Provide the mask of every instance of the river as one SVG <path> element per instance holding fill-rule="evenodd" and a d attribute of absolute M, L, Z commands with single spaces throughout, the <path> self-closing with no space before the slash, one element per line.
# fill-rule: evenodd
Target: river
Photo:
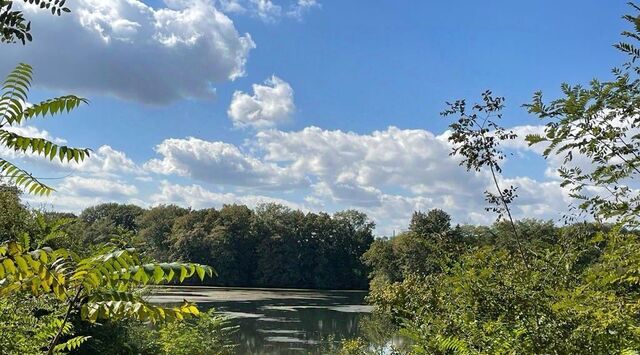
<path fill-rule="evenodd" d="M 238 325 L 239 329 L 236 334 L 238 345 L 237 354 L 285 354 L 318 353 L 329 339 L 336 340 L 354 338 L 360 335 L 359 321 L 363 315 L 371 312 L 372 308 L 364 303 L 365 291 L 332 291 L 209 287 L 194 287 L 176 286 L 155 289 L 150 301 L 164 304 L 180 302 L 185 299 L 198 304 L 201 309 L 207 309 L 213 307 L 220 312 L 231 317 L 232 324 Z"/>

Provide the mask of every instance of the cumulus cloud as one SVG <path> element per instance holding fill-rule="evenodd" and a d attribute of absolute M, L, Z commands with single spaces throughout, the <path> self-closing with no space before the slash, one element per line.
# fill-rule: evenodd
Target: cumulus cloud
<path fill-rule="evenodd" d="M 90 155 L 90 157 L 79 163 L 69 163 L 67 165 L 75 170 L 82 171 L 86 171 L 94 173 L 124 173 L 139 174 L 139 168 L 131 159 L 127 157 L 125 153 L 114 149 L 107 145 L 103 145 Z"/>
<path fill-rule="evenodd" d="M 270 23 L 275 22 L 284 17 L 301 20 L 305 14 L 309 12 L 311 9 L 320 7 L 320 3 L 315 0 L 303 0 L 291 1 L 287 4 L 276 3 L 270 0 L 248 0 L 248 4 L 244 7 L 237 1 L 232 1 L 231 12 L 245 12 L 248 10 L 254 16 L 259 18 L 265 22 Z M 228 0 L 222 3 L 226 5 L 230 3 Z"/>
<path fill-rule="evenodd" d="M 457 223 L 492 223 L 494 216 L 486 211 L 483 190 L 493 190 L 491 177 L 484 173 L 470 173 L 460 166 L 457 158 L 449 156 L 450 148 L 447 132 L 437 135 L 425 130 L 412 130 L 393 127 L 369 133 L 357 133 L 309 127 L 298 131 L 264 130 L 255 134 L 255 140 L 240 147 L 226 142 L 208 141 L 191 137 L 183 139 L 166 139 L 154 148 L 159 156 L 142 164 L 134 162 L 123 153 L 108 146 L 100 147 L 85 164 L 70 172 L 84 176 L 71 176 L 57 184 L 53 200 L 56 206 L 75 211 L 93 204 L 112 200 L 122 202 L 137 201 L 146 204 L 174 203 L 195 208 L 217 207 L 227 203 L 240 203 L 252 206 L 266 202 L 275 202 L 306 210 L 325 210 L 330 212 L 350 208 L 363 210 L 377 223 L 377 234 L 386 235 L 406 229 L 413 211 L 440 208 L 450 213 Z M 554 177 L 541 181 L 524 176 L 501 178 L 501 184 L 516 186 L 518 195 L 513 211 L 517 218 L 557 218 L 573 200 Z M 156 191 L 148 188 L 151 177 L 144 172 L 164 175 Z M 519 142 L 511 142 L 506 148 L 520 151 L 533 149 Z M 518 132 L 537 132 L 536 127 L 515 127 Z M 224 192 L 208 190 L 206 184 L 224 186 Z M 36 134 L 54 139 L 49 133 L 24 127 Z M 207 183 L 200 186 L 189 179 Z"/>
<path fill-rule="evenodd" d="M 448 132 L 438 135 L 425 130 L 412 130 L 393 127 L 365 134 L 309 127 L 302 130 L 289 132 L 273 129 L 258 132 L 246 152 L 231 144 L 220 142 L 210 142 L 194 138 L 166 140 L 155 149 L 162 157 L 145 163 L 147 170 L 161 174 L 188 177 L 207 182 L 227 185 L 236 188 L 233 196 L 252 195 L 251 190 L 265 191 L 265 187 L 278 191 L 289 190 L 310 209 L 322 209 L 335 210 L 347 208 L 357 208 L 366 212 L 377 221 L 379 234 L 405 229 L 413 211 L 440 208 L 452 214 L 457 223 L 491 223 L 493 216 L 483 211 L 486 206 L 483 191 L 493 189 L 493 182 L 487 173 L 468 172 L 459 165 L 459 158 L 449 156 L 451 146 L 447 139 Z M 525 176 L 501 180 L 504 184 L 518 187 L 519 198 L 514 211 L 517 217 L 555 218 L 571 201 L 567 193 L 560 188 L 557 181 L 538 181 Z M 517 150 L 531 149 L 519 143 L 513 143 L 506 148 Z M 521 132 L 536 132 L 538 127 L 516 127 Z"/>
<path fill-rule="evenodd" d="M 109 94 L 120 98 L 161 105 L 182 98 L 212 98 L 216 94 L 213 85 L 244 75 L 246 62 L 250 51 L 255 45 L 249 34 L 241 35 L 236 29 L 232 20 L 216 8 L 211 0 L 165 0 L 165 7 L 154 8 L 139 0 L 77 0 L 70 4 L 71 13 L 60 17 L 52 16 L 27 5 L 28 16 L 33 22 L 34 42 L 26 46 L 13 46 L 4 48 L 0 61 L 5 68 L 22 61 L 34 64 L 36 83 L 45 87 L 83 94 Z"/>
<path fill-rule="evenodd" d="M 190 207 L 198 209 L 202 208 L 219 207 L 225 204 L 244 204 L 250 207 L 254 207 L 264 203 L 276 203 L 286 205 L 295 209 L 305 209 L 300 205 L 287 200 L 261 195 L 246 194 L 242 195 L 231 193 L 219 193 L 208 190 L 197 184 L 187 185 L 172 184 L 166 181 L 163 181 L 158 192 L 154 193 L 150 199 L 151 203 L 155 205 L 160 204 L 174 204 L 186 207 Z"/>
<path fill-rule="evenodd" d="M 241 0 L 218 0 L 219 6 L 222 11 L 228 13 L 244 13 L 248 10 L 242 5 Z"/>
<path fill-rule="evenodd" d="M 72 176 L 67 178 L 59 185 L 59 189 L 76 196 L 84 196 L 89 195 L 110 197 L 135 196 L 138 192 L 138 190 L 134 185 L 111 179 L 88 178 L 77 176 Z"/>
<path fill-rule="evenodd" d="M 35 208 L 52 209 L 59 211 L 72 212 L 77 213 L 88 207 L 98 204 L 108 202 L 120 202 L 124 203 L 132 201 L 138 193 L 137 187 L 129 183 L 112 178 L 108 179 L 93 177 L 89 178 L 77 176 L 70 176 L 63 179 L 60 183 L 55 185 L 56 191 L 49 196 L 43 196 L 25 195 L 26 202 Z"/>
<path fill-rule="evenodd" d="M 302 185 L 306 181 L 299 176 L 292 176 L 284 169 L 274 164 L 261 161 L 260 159 L 244 153 L 234 145 L 222 142 L 212 142 L 190 137 L 186 139 L 166 139 L 154 149 L 164 158 L 150 160 L 144 165 L 147 170 L 155 173 L 168 175 L 173 174 L 184 176 L 207 182 L 238 186 L 269 189 L 274 188 L 286 189 Z"/>
<path fill-rule="evenodd" d="M 359 134 L 337 130 L 331 131 L 313 127 L 308 127 L 300 131 L 290 132 L 271 130 L 258 133 L 256 146 L 265 152 L 265 161 L 284 163 L 288 164 L 293 172 L 300 174 L 311 174 L 333 183 L 383 187 L 393 186 L 420 193 L 445 193 L 464 190 L 479 186 L 469 186 L 468 175 L 458 167 L 458 160 L 448 157 L 450 147 L 445 138 L 424 130 L 407 130 L 391 127 L 383 131 L 375 131 L 370 134 Z"/>
<path fill-rule="evenodd" d="M 331 199 L 333 202 L 337 202 L 354 206 L 362 207 L 377 206 L 381 204 L 381 199 L 382 195 L 379 189 L 369 186 L 362 186 L 346 183 L 333 183 L 333 184 L 323 181 L 313 186 L 315 195 L 318 196 Z"/>
<path fill-rule="evenodd" d="M 452 145 L 447 141 L 448 131 L 438 136 L 426 130 L 408 130 L 391 127 L 383 131 L 375 131 L 370 134 L 325 130 L 315 127 L 308 127 L 298 132 L 283 132 L 276 129 L 257 133 L 256 148 L 263 152 L 265 161 L 278 164 L 295 174 L 308 176 L 315 181 L 313 196 L 322 200 L 363 209 L 376 219 L 383 230 L 389 232 L 390 227 L 396 230 L 406 228 L 412 211 L 440 208 L 452 214 L 458 223 L 491 223 L 492 215 L 483 212 L 486 205 L 482 191 L 493 189 L 491 177 L 485 173 L 468 172 L 459 165 L 459 159 L 448 155 Z M 515 213 L 518 218 L 559 218 L 559 211 L 564 210 L 571 200 L 567 192 L 560 187 L 557 181 L 538 181 L 525 177 L 503 180 L 504 186 L 513 185 L 518 187 L 519 198 L 516 204 Z M 520 134 L 539 132 L 541 127 L 515 127 Z M 508 149 L 532 149 L 520 143 L 513 143 Z"/>
<path fill-rule="evenodd" d="M 250 126 L 257 129 L 273 127 L 280 123 L 288 121 L 295 110 L 295 107 L 292 87 L 285 81 L 275 76 L 273 76 L 264 82 L 264 85 L 256 84 L 252 85 L 253 91 L 253 96 L 238 90 L 234 93 L 227 113 L 236 127 L 245 127 Z"/>

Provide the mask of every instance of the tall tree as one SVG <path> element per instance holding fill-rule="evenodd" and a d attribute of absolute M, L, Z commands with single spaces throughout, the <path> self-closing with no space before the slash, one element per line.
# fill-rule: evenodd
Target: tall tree
<path fill-rule="evenodd" d="M 168 260 L 170 253 L 170 238 L 175 221 L 189 212 L 190 210 L 173 205 L 160 205 L 152 208 L 146 211 L 140 216 L 138 221 L 140 230 L 139 235 L 146 253 L 155 259 L 163 261 Z"/>

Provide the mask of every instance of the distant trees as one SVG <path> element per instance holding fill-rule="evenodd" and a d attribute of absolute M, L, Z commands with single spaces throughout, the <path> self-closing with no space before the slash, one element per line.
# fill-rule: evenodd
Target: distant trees
<path fill-rule="evenodd" d="M 364 263 L 372 269 L 372 277 L 380 281 L 394 282 L 401 281 L 408 275 L 427 275 L 441 271 L 451 265 L 462 249 L 465 242 L 462 229 L 458 227 L 452 227 L 450 223 L 451 218 L 445 211 L 434 209 L 426 213 L 418 211 L 413 214 L 408 231 L 401 234 L 391 239 L 380 239 L 375 241 L 371 247 L 363 256 Z"/>
<path fill-rule="evenodd" d="M 324 213 L 306 213 L 276 204 L 264 204 L 253 210 L 243 205 L 226 205 L 219 209 L 191 210 L 172 205 L 163 205 L 145 209 L 136 206 L 110 203 L 94 206 L 86 209 L 66 227 L 74 232 L 89 251 L 95 243 L 111 241 L 135 247 L 144 252 L 147 258 L 161 261 L 174 259 L 210 265 L 216 269 L 218 277 L 206 281 L 213 285 L 237 286 L 286 287 L 332 289 L 366 289 L 368 285 L 368 269 L 360 259 L 374 241 L 373 233 L 374 225 L 365 214 L 355 211 L 344 211 L 331 215 Z"/>
<path fill-rule="evenodd" d="M 173 205 L 159 205 L 141 214 L 138 219 L 139 238 L 146 242 L 141 246 L 147 255 L 156 260 L 167 260 L 169 257 L 170 238 L 172 234 L 172 229 L 176 219 L 183 216 L 189 212 L 189 210 Z"/>

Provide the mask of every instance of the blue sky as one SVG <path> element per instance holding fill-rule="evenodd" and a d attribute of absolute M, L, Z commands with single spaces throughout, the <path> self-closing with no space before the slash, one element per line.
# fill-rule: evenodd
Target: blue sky
<path fill-rule="evenodd" d="M 459 223 L 489 223 L 492 217 L 482 212 L 486 176 L 468 174 L 446 155 L 446 121 L 438 116 L 446 101 L 464 97 L 474 101 L 485 88 L 507 97 L 506 125 L 524 132 L 540 124 L 520 107 L 539 89 L 551 98 L 558 95 L 560 82 L 586 83 L 593 77 L 609 78 L 610 68 L 625 60 L 612 47 L 627 24 L 619 17 L 630 10 L 625 1 L 398 1 L 226 0 L 117 1 L 77 0 L 68 2 L 73 12 L 58 19 L 27 8 L 34 20 L 34 42 L 26 46 L 3 46 L 2 69 L 21 61 L 35 65 L 35 85 L 30 102 L 69 92 L 88 97 L 92 103 L 65 117 L 30 122 L 28 129 L 48 137 L 67 140 L 71 145 L 92 147 L 98 153 L 82 168 L 49 164 L 28 156 L 10 156 L 42 176 L 62 178 L 50 182 L 58 190 L 51 199 L 29 198 L 32 204 L 76 211 L 98 202 L 114 201 L 144 204 L 175 203 L 196 208 L 214 207 L 233 202 L 253 204 L 275 200 L 309 211 L 354 208 L 365 211 L 377 222 L 379 235 L 404 228 L 412 210 L 438 207 L 450 211 Z M 553 174 L 554 162 L 546 162 L 524 145 L 514 145 L 504 178 L 521 187 L 522 199 L 518 217 L 555 218 L 569 201 Z M 544 201 L 543 190 L 554 198 Z"/>

